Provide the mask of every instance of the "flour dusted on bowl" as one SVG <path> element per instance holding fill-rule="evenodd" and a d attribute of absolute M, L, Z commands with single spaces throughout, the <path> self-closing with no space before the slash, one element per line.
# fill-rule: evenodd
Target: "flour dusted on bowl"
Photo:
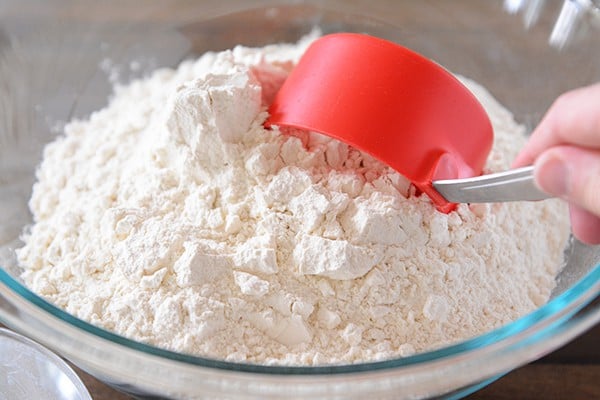
<path fill-rule="evenodd" d="M 408 180 L 370 157 L 339 142 L 314 133 L 263 129 L 267 105 L 310 41 L 306 39 L 293 46 L 285 44 L 210 53 L 117 89 L 109 105 L 86 120 L 68 123 L 65 134 L 46 147 L 30 203 L 35 223 L 24 237 L 25 245 L 18 253 L 27 286 L 71 314 L 124 336 L 177 351 L 241 362 L 306 365 L 362 362 L 409 355 L 481 334 L 517 318 L 546 302 L 555 283 L 569 231 L 566 207 L 557 200 L 486 205 L 462 205 L 448 215 L 437 212 L 426 196 L 416 196 Z M 485 172 L 505 170 L 524 142 L 524 128 L 478 84 L 463 78 L 489 113 L 496 136 Z"/>

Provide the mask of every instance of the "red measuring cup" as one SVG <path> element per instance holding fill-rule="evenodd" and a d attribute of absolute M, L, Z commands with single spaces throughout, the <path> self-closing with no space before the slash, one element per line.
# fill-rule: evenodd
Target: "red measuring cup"
<path fill-rule="evenodd" d="M 322 133 L 340 140 L 371 155 L 390 166 L 408 179 L 421 191 L 429 195 L 439 211 L 450 212 L 456 207 L 438 193 L 432 185 L 433 181 L 438 180 L 473 177 L 480 174 L 491 148 L 493 137 L 491 124 L 484 110 L 472 93 L 450 73 L 434 62 L 408 49 L 389 41 L 362 34 L 340 33 L 323 36 L 316 40 L 307 50 L 280 89 L 269 109 L 270 115 L 265 125 L 289 126 Z"/>

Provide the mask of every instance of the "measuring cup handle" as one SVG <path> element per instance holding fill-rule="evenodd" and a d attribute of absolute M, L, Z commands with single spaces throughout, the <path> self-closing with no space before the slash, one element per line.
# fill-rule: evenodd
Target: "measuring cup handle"
<path fill-rule="evenodd" d="M 546 199 L 552 197 L 546 193 L 537 188 L 534 181 L 533 172 L 533 166 L 526 167 L 470 178 L 461 179 L 439 180 L 433 182 L 433 186 L 448 202 L 465 203 L 480 203 L 497 202 L 520 201 L 533 201 Z"/>

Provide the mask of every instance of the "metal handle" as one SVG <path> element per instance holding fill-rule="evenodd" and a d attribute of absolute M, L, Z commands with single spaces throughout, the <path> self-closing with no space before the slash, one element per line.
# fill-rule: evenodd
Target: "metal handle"
<path fill-rule="evenodd" d="M 525 167 L 471 178 L 433 181 L 433 186 L 446 200 L 456 203 L 478 203 L 497 202 L 520 201 L 533 201 L 546 199 L 552 197 L 535 186 L 533 175 L 533 166 Z"/>

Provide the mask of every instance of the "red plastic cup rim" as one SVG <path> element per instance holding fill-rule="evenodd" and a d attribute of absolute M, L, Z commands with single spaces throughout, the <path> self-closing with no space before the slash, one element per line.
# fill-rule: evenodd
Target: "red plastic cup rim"
<path fill-rule="evenodd" d="M 472 93 L 449 72 L 436 63 L 413 51 L 389 41 L 362 34 L 339 33 L 323 36 L 312 43 L 281 87 L 269 109 L 269 117 L 265 125 L 287 126 L 321 133 L 335 138 L 371 155 L 396 170 L 432 199 L 438 210 L 445 212 L 453 210 L 455 206 L 444 199 L 432 186 L 433 180 L 463 178 L 481 174 L 493 141 L 492 127 L 486 112 Z"/>

